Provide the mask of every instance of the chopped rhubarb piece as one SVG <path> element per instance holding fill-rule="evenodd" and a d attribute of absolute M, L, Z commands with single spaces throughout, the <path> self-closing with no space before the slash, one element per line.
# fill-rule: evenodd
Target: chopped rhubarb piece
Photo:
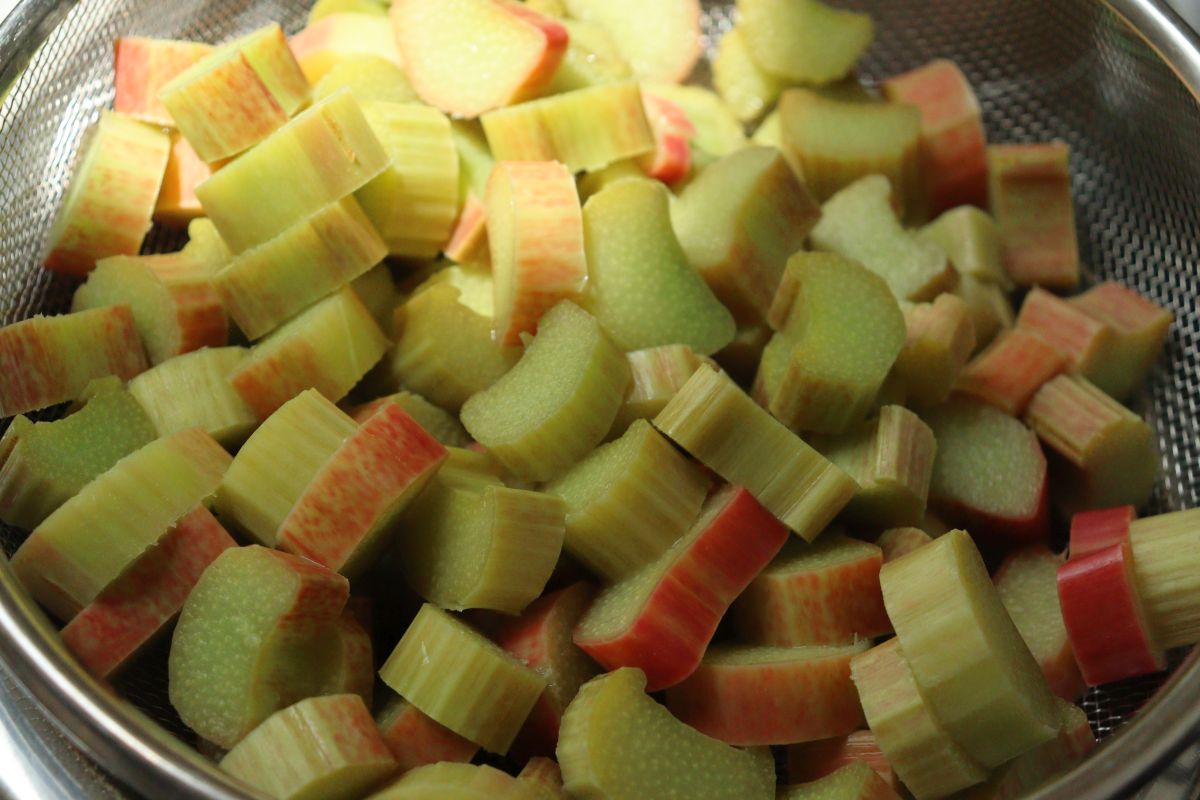
<path fill-rule="evenodd" d="M 399 780 L 371 796 L 370 800 L 440 800 L 445 797 L 459 800 L 545 800 L 538 787 L 526 781 L 522 781 L 493 767 L 461 763 L 435 763 L 422 766 L 407 773 Z"/>
<path fill-rule="evenodd" d="M 700 365 L 706 362 L 689 347 L 675 344 L 639 350 L 625 354 L 632 372 L 632 381 L 609 435 L 614 438 L 625 432 L 636 419 L 653 419 L 686 382 Z"/>
<path fill-rule="evenodd" d="M 319 101 L 331 96 L 342 89 L 347 89 L 362 105 L 374 102 L 393 103 L 413 103 L 419 99 L 410 84 L 402 66 L 389 58 L 378 55 L 357 53 L 340 57 L 313 86 L 313 101 Z M 391 39 L 390 25 L 386 31 Z"/>
<path fill-rule="evenodd" d="M 983 282 L 969 275 L 961 275 L 953 293 L 967 303 L 976 334 L 976 350 L 981 349 L 990 343 L 1001 331 L 1011 328 L 1015 323 L 1015 314 L 1007 292 L 997 284 Z"/>
<path fill-rule="evenodd" d="M 599 447 L 562 476 L 546 485 L 544 491 L 563 498 L 567 508 L 565 548 L 578 562 L 609 581 L 617 581 L 638 571 L 663 554 L 694 522 L 711 484 L 708 478 L 645 420 L 638 420 L 617 440 Z"/>
<path fill-rule="evenodd" d="M 1127 678 L 1161 671 L 1166 668 L 1165 653 L 1152 637 L 1134 572 L 1133 555 L 1129 542 L 1123 541 L 1080 557 L 1074 558 L 1058 567 L 1057 583 L 1063 621 L 1082 676 L 1089 687 Z"/>
<path fill-rule="evenodd" d="M 776 559 L 753 580 L 732 606 L 729 616 L 741 640 L 776 647 L 793 647 L 807 645 L 835 645 L 872 638 L 892 631 L 884 608 L 879 583 L 879 571 L 884 559 L 878 546 L 847 537 L 838 532 L 826 532 L 813 545 L 790 539 Z"/>
<path fill-rule="evenodd" d="M 750 55 L 768 72 L 791 81 L 820 85 L 838 80 L 848 73 L 874 38 L 874 27 L 868 14 L 836 9 L 816 0 L 739 0 L 738 5 Z"/>
<path fill-rule="evenodd" d="M 258 725 L 220 761 L 221 769 L 269 797 L 298 799 L 318 796 L 330 800 L 355 800 L 396 772 L 396 764 L 361 698 L 351 693 L 306 698 L 277 712 Z"/>
<path fill-rule="evenodd" d="M 655 137 L 655 147 L 652 154 L 643 155 L 638 162 L 649 176 L 669 185 L 678 182 L 687 176 L 691 169 L 690 139 L 695 135 L 695 127 L 682 109 L 670 100 L 654 95 L 642 95 L 647 119 Z"/>
<path fill-rule="evenodd" d="M 931 303 L 915 304 L 905 312 L 906 340 L 895 362 L 892 374 L 903 386 L 907 400 L 917 407 L 930 407 L 942 403 L 949 397 L 976 346 L 976 334 L 969 306 L 960 298 L 951 294 L 941 294 Z"/>
<path fill-rule="evenodd" d="M 389 403 L 397 404 L 437 440 L 448 447 L 465 447 L 471 440 L 456 416 L 433 404 L 418 394 L 406 391 L 402 391 L 347 410 L 355 421 L 361 424 L 382 407 Z"/>
<path fill-rule="evenodd" d="M 1106 324 L 1091 317 L 1075 305 L 1039 287 L 1034 287 L 1025 298 L 1017 318 L 1017 327 L 1039 336 L 1062 355 L 1069 371 L 1078 373 L 1092 381 L 1104 369 L 1115 340 L 1114 332 Z"/>
<path fill-rule="evenodd" d="M 1040 336 L 1028 330 L 1018 328 L 1003 333 L 982 352 L 968 363 L 960 375 L 955 388 L 958 393 L 989 404 L 1012 416 L 1020 416 L 1043 385 L 1068 368 L 1068 364 L 1062 353 Z"/>
<path fill-rule="evenodd" d="M 565 9 L 560 8 L 553 11 L 536 7 L 536 1 L 525 5 L 537 11 L 557 17 L 568 32 L 569 40 L 567 49 L 546 92 L 551 95 L 627 80 L 633 77 L 632 70 L 618 49 L 616 44 L 604 28 L 594 23 L 575 19 L 566 19 Z"/>
<path fill-rule="evenodd" d="M 1098 364 L 1095 373 L 1091 378 L 1096 385 L 1117 399 L 1124 400 L 1143 384 L 1159 355 L 1173 320 L 1173 313 L 1140 296 L 1136 291 L 1112 282 L 1106 282 L 1097 285 L 1082 294 L 1070 299 L 1070 303 L 1111 329 L 1114 337 L 1102 363 Z"/>
<path fill-rule="evenodd" d="M 882 550 L 884 563 L 888 563 L 904 556 L 920 547 L 930 543 L 933 539 L 929 534 L 920 528 L 912 527 L 901 527 L 884 530 L 876 540 L 876 545 Z"/>
<path fill-rule="evenodd" d="M 472 193 L 481 198 L 486 194 L 486 186 L 496 162 L 480 122 L 475 120 L 451 120 L 452 133 L 460 160 L 460 197 L 465 199 L 468 193 Z"/>
<path fill-rule="evenodd" d="M 351 598 L 334 625 L 337 634 L 333 652 L 333 664 L 328 682 L 322 689 L 321 694 L 357 694 L 369 708 L 373 700 L 375 667 L 372 639 L 369 629 L 371 613 L 370 601 L 365 598 Z"/>
<path fill-rule="evenodd" d="M 999 228 L 1005 267 L 1010 278 L 1018 286 L 1039 285 L 1050 288 L 1074 288 L 1079 283 L 1079 256 L 1068 158 L 1069 146 L 1061 141 L 1043 144 L 993 145 L 988 147 L 989 203 Z"/>
<path fill-rule="evenodd" d="M 707 800 L 736 797 L 742 800 L 770 800 L 774 797 L 775 779 L 773 759 L 765 748 L 737 749 L 705 735 L 681 722 L 645 694 L 646 680 L 638 669 L 623 668 L 589 681 L 581 689 L 564 716 L 557 753 L 567 792 L 572 797 L 644 798 L 670 796 Z"/>
<path fill-rule="evenodd" d="M 538 333 L 515 366 L 489 388 L 475 395 L 463 406 L 462 421 L 469 432 L 512 472 L 525 479 L 545 481 L 556 477 L 594 448 L 606 435 L 619 408 L 630 379 L 629 368 L 624 356 L 609 340 L 593 317 L 571 302 L 564 300 L 545 314 Z"/>
<path fill-rule="evenodd" d="M 795 430 L 839 435 L 864 419 L 905 342 L 906 332 L 904 317 L 885 280 L 856 262 L 834 255 L 800 251 L 790 258 L 768 315 L 768 321 L 777 332 L 764 350 L 754 389 L 755 398 L 780 420 Z"/>
<path fill-rule="evenodd" d="M 226 550 L 205 571 L 185 603 L 173 637 L 169 659 L 170 702 L 185 723 L 205 739 L 230 749 L 271 714 L 317 692 L 328 682 L 333 662 L 328 655 L 336 649 L 336 623 L 349 596 L 346 579 L 327 569 L 299 557 L 254 545 Z"/>
<path fill-rule="evenodd" d="M 734 112 L 715 92 L 700 86 L 665 83 L 650 83 L 643 86 L 643 92 L 669 100 L 682 108 L 696 129 L 692 144 L 707 158 L 720 159 L 745 146 L 747 142 L 744 128 Z M 694 152 L 693 157 L 694 162 L 698 153 Z"/>
<path fill-rule="evenodd" d="M 527 762 L 525 766 L 518 775 L 518 780 L 532 783 L 538 787 L 540 800 L 572 800 L 565 792 L 560 766 L 555 761 L 546 757 L 534 757 Z"/>
<path fill-rule="evenodd" d="M 392 25 L 384 14 L 332 13 L 317 20 L 310 20 L 307 26 L 291 38 L 290 46 L 305 77 L 314 86 L 332 71 L 349 60 L 368 56 L 382 59 L 398 67 L 403 67 L 403 61 Z"/>
<path fill-rule="evenodd" d="M 754 61 L 743 25 L 736 25 L 721 38 L 715 57 L 712 62 L 713 82 L 718 92 L 734 111 L 740 120 L 747 121 L 755 120 L 774 104 L 785 87 L 786 82 L 764 70 Z"/>
<path fill-rule="evenodd" d="M 699 667 L 685 681 L 667 690 L 666 705 L 678 719 L 717 739 L 739 746 L 778 744 L 811 741 L 846 734 L 862 726 L 864 722 L 857 694 L 850 678 L 850 659 L 870 646 L 866 640 L 853 645 L 792 647 L 716 646 L 709 649 Z"/>
<path fill-rule="evenodd" d="M 312 6 L 308 13 L 307 22 L 310 26 L 321 19 L 336 14 L 367 14 L 382 17 L 387 17 L 387 2 L 383 0 L 318 0 Z"/>
<path fill-rule="evenodd" d="M 121 459 L 46 518 L 18 549 L 11 562 L 12 571 L 30 593 L 58 619 L 68 621 L 89 604 L 167 534 L 170 527 L 215 490 L 231 459 L 212 439 L 199 430 L 192 430 L 153 441 Z M 157 487 L 152 493 L 145 490 L 147 486 Z"/>
<path fill-rule="evenodd" d="M 1200 640 L 1200 570 L 1197 565 L 1200 555 L 1197 538 L 1200 533 L 1200 512 L 1194 509 L 1141 519 L 1131 523 L 1129 539 L 1133 554 L 1136 585 L 1142 596 L 1154 638 L 1164 649 L 1193 644 Z"/>
<path fill-rule="evenodd" d="M 959 205 L 987 206 L 987 178 L 988 172 L 986 142 L 980 105 L 968 81 L 955 63 L 946 59 L 936 59 L 921 67 L 883 81 L 881 87 L 884 95 L 889 101 L 914 105 L 920 112 L 922 163 L 930 214 L 935 215 Z"/>
<path fill-rule="evenodd" d="M 676 231 L 689 260 L 741 325 L 765 320 L 782 277 L 787 259 L 800 248 L 821 213 L 815 202 L 777 149 L 753 147 L 737 151 L 709 166 L 683 190 L 671 213 Z"/>
<path fill-rule="evenodd" d="M 1073 558 L 1082 556 L 1128 539 L 1132 523 L 1137 517 L 1136 509 L 1131 504 L 1110 508 L 1076 512 L 1071 519 L 1069 545 L 1069 557 Z"/>
<path fill-rule="evenodd" d="M 425 604 L 379 672 L 383 681 L 415 706 L 447 728 L 495 753 L 506 753 L 537 699 L 547 685 L 546 680 L 456 617 L 434 606 Z"/>
<path fill-rule="evenodd" d="M 157 198 L 153 216 L 154 221 L 167 227 L 184 228 L 193 220 L 205 214 L 195 191 L 196 187 L 211 176 L 212 170 L 208 164 L 201 159 L 188 141 L 177 132 L 172 132 L 171 137 L 171 148 L 161 187 Z"/>
<path fill-rule="evenodd" d="M 487 236 L 487 218 L 485 205 L 473 192 L 469 192 L 457 218 L 449 239 L 444 248 L 446 258 L 458 264 L 491 268 L 490 246 Z"/>
<path fill-rule="evenodd" d="M 673 230 L 669 208 L 670 192 L 658 182 L 640 177 L 621 180 L 590 197 L 582 211 L 588 276 L 581 304 L 590 311 L 618 347 L 626 351 L 675 344 L 687 345 L 700 355 L 715 353 L 731 341 L 737 328 L 729 311 L 716 297 L 690 264 Z"/>
<path fill-rule="evenodd" d="M 892 790 L 898 791 L 900 784 L 894 771 L 884 755 L 873 732 L 869 730 L 858 730 L 847 735 L 820 741 L 796 744 L 786 748 L 787 775 L 790 783 L 803 783 L 817 780 L 857 761 L 865 762 Z"/>
<path fill-rule="evenodd" d="M 1044 541 L 1049 533 L 1049 510 L 1047 480 L 1047 462 L 1035 434 L 1019 421 L 987 405 L 963 401 L 952 401 L 926 413 L 925 420 L 933 431 L 938 448 L 930 488 L 930 505 L 948 521 L 966 528 L 984 544 L 1004 548 L 1019 544 Z"/>
<path fill-rule="evenodd" d="M 478 746 L 441 725 L 400 696 L 392 696 L 377 716 L 377 722 L 384 740 L 398 764 L 398 772 L 404 773 L 421 766 L 442 762 L 468 763 L 479 750 Z"/>
<path fill-rule="evenodd" d="M 857 489 L 856 482 L 759 407 L 726 376 L 706 365 L 700 367 L 654 420 L 656 427 L 725 480 L 741 485 L 781 521 L 805 540 L 812 541 L 850 500 Z"/>
<path fill-rule="evenodd" d="M 401 302 L 402 295 L 398 288 L 387 263 L 379 263 L 350 282 L 350 287 L 359 297 L 382 330 L 389 330 L 393 324 L 396 310 Z"/>
<path fill-rule="evenodd" d="M 422 100 L 454 116 L 472 118 L 484 112 L 537 96 L 551 81 L 568 45 L 568 32 L 560 23 L 513 0 L 397 0 L 391 7 L 391 17 L 407 73 Z"/>
<path fill-rule="evenodd" d="M 1056 484 L 1055 501 L 1066 513 L 1125 504 L 1141 506 L 1149 499 L 1159 473 L 1159 462 L 1153 429 L 1140 417 L 1078 375 L 1061 375 L 1043 386 L 1029 405 L 1025 420 L 1055 456 L 1052 468 Z"/>
<path fill-rule="evenodd" d="M 576 627 L 575 643 L 607 669 L 633 665 L 644 671 L 651 692 L 680 683 L 697 668 L 725 610 L 777 553 L 787 539 L 787 531 L 743 488 L 727 487 L 709 498 L 694 526 L 654 563 L 601 593 Z"/>
<path fill-rule="evenodd" d="M 129 384 L 129 392 L 139 402 L 160 436 L 165 436 L 198 426 L 227 448 L 235 448 L 259 425 L 257 416 L 228 382 L 227 377 L 246 359 L 247 351 L 240 347 L 219 348 L 207 348 L 170 359 L 135 377 Z"/>
<path fill-rule="evenodd" d="M 1034 545 L 1009 554 L 995 575 L 994 580 L 1003 603 L 1018 631 L 1036 659 L 1054 694 L 1069 702 L 1081 697 L 1085 688 L 1063 621 L 1056 584 L 1056 574 L 1063 561 L 1062 557 L 1053 553 L 1043 545 Z"/>
<path fill-rule="evenodd" d="M 1004 289 L 1011 289 L 1012 285 L 1004 266 L 998 228 L 993 218 L 986 212 L 972 205 L 963 205 L 944 212 L 920 230 L 920 235 L 938 244 L 946 253 L 960 275 L 967 275 L 979 281 L 997 285 Z"/>
<path fill-rule="evenodd" d="M 701 54 L 700 3 L 695 0 L 663 0 L 649 5 L 633 0 L 563 0 L 563 5 L 569 16 L 596 24 L 605 30 L 639 79 L 648 82 L 682 83 L 691 73 Z"/>
<path fill-rule="evenodd" d="M 547 680 L 547 688 L 539 698 L 513 745 L 513 752 L 518 758 L 536 754 L 553 754 L 557 744 L 562 715 L 582 685 L 600 672 L 599 668 L 572 640 L 573 630 L 593 598 L 594 591 L 589 584 L 581 582 L 545 595 L 524 611 L 520 617 L 504 623 L 493 637 L 497 643 Z"/>
<path fill-rule="evenodd" d="M 42 263 L 48 270 L 84 277 L 100 258 L 117 255 L 136 255 L 151 224 L 151 219 L 169 158 L 171 143 L 166 132 L 113 112 L 102 111 L 98 122 L 85 133 L 71 179 L 49 236 L 49 244 Z"/>
<path fill-rule="evenodd" d="M 159 89 L 176 76 L 212 52 L 211 45 L 195 42 L 151 39 L 139 37 L 118 37 L 114 47 L 115 94 L 113 101 L 113 110 L 141 121 L 164 127 L 174 127 L 174 120 L 158 98 Z"/>
<path fill-rule="evenodd" d="M 855 761 L 827 775 L 807 784 L 792 785 L 780 787 L 776 800 L 898 800 L 901 796 L 880 777 L 869 765 L 862 761 Z"/>
<path fill-rule="evenodd" d="M 885 606 L 914 677 L 934 716 L 973 759 L 994 767 L 1053 737 L 1057 727 L 1053 694 L 1006 610 L 968 533 L 953 530 L 928 545 L 882 567 L 880 576 Z"/>
<path fill-rule="evenodd" d="M 236 547 L 236 543 L 203 505 L 199 505 L 176 522 L 161 540 L 137 560 L 61 630 L 62 640 L 90 673 L 107 679 L 125 665 L 174 620 L 204 570 L 225 550 Z"/>
<path fill-rule="evenodd" d="M 764 322 L 739 328 L 732 342 L 713 356 L 713 360 L 723 369 L 740 385 L 751 385 L 760 365 L 762 354 L 774 333 Z M 694 367 L 688 375 L 695 371 Z"/>

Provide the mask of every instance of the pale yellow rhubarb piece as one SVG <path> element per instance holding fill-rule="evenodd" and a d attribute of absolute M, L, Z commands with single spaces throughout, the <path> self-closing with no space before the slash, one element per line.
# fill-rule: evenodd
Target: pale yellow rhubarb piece
<path fill-rule="evenodd" d="M 560 23 L 566 28 L 569 36 L 568 46 L 546 93 L 555 94 L 628 80 L 632 77 L 632 72 L 613 40 L 603 28 L 595 24 L 573 19 L 559 19 Z"/>
<path fill-rule="evenodd" d="M 1034 658 L 1007 613 L 970 536 L 961 530 L 950 532 L 882 568 L 880 576 L 885 605 L 904 654 L 933 715 L 974 760 L 990 769 L 1052 738 L 1058 728 L 1053 695 Z"/>
<path fill-rule="evenodd" d="M 688 77 L 701 54 L 700 7 L 694 0 L 669 0 L 646 5 L 634 0 L 562 0 L 562 4 L 571 17 L 593 23 L 605 29 L 637 77 L 642 80 L 681 83 Z"/>
<path fill-rule="evenodd" d="M 723 374 L 706 365 L 699 368 L 653 422 L 657 428 L 730 483 L 745 487 L 761 504 L 804 540 L 812 541 L 852 498 L 858 487 L 852 479 L 772 417 Z"/>
<path fill-rule="evenodd" d="M 906 399 L 918 408 L 938 405 L 949 397 L 975 348 L 976 336 L 970 308 L 964 300 L 953 294 L 941 294 L 931 303 L 918 303 L 905 311 L 906 339 L 893 367 L 892 374 L 904 388 Z"/>
<path fill-rule="evenodd" d="M 966 302 L 975 331 L 976 352 L 990 344 L 999 333 L 1013 327 L 1015 323 L 1015 314 L 1010 300 L 1006 291 L 996 284 L 983 282 L 969 275 L 960 275 L 958 284 L 952 292 Z"/>
<path fill-rule="evenodd" d="M 460 200 L 465 202 L 467 195 L 471 193 L 480 198 L 485 195 L 487 183 L 495 161 L 481 124 L 476 120 L 460 120 L 451 120 L 452 133 L 459 156 L 460 164 Z"/>
<path fill-rule="evenodd" d="M 380 672 L 380 676 L 386 684 L 441 725 L 495 753 L 505 753 L 546 684 L 545 680 L 458 618 L 432 605 L 424 604 Z"/>
<path fill-rule="evenodd" d="M 742 121 L 751 121 L 758 118 L 775 103 L 787 83 L 764 70 L 753 60 L 743 26 L 736 25 L 722 37 L 712 64 L 714 87 Z"/>
<path fill-rule="evenodd" d="M 792 81 L 819 85 L 834 81 L 846 75 L 874 38 L 874 28 L 870 16 L 864 13 L 838 9 L 817 0 L 740 0 L 737 4 L 750 52 L 764 70 Z"/>
<path fill-rule="evenodd" d="M 258 424 L 258 418 L 228 382 L 228 375 L 246 359 L 248 351 L 240 346 L 204 349 L 173 358 L 143 373 L 129 382 L 129 392 L 141 405 L 161 436 L 167 436 L 194 427 L 199 427 L 229 449 L 240 444 Z"/>
<path fill-rule="evenodd" d="M 58 508 L 37 527 L 10 561 L 13 572 L 34 598 L 61 621 L 69 620 L 158 542 L 176 521 L 213 493 L 230 463 L 230 456 L 204 432 L 193 429 L 149 443 L 120 460 Z"/>
<path fill-rule="evenodd" d="M 609 435 L 614 438 L 624 433 L 636 419 L 653 419 L 686 382 L 701 364 L 710 363 L 685 345 L 666 345 L 626 353 L 632 376 L 632 380 Z"/>
<path fill-rule="evenodd" d="M 447 762 L 440 762 L 419 767 L 408 772 L 399 780 L 382 790 L 371 795 L 367 800 L 545 800 L 538 788 L 490 766 Z"/>
<path fill-rule="evenodd" d="M 546 313 L 539 326 L 539 332 L 526 349 L 518 364 L 490 387 L 464 403 L 461 418 L 467 430 L 513 473 L 524 479 L 544 481 L 556 477 L 594 448 L 610 429 L 630 380 L 629 364 L 592 317 L 570 301 L 563 301 Z"/>
<path fill-rule="evenodd" d="M 311 25 L 323 18 L 337 14 L 350 13 L 386 17 L 387 13 L 387 3 L 382 0 L 318 0 L 312 5 L 306 20 L 307 24 Z"/>
<path fill-rule="evenodd" d="M 891 800 L 899 797 L 864 760 L 853 760 L 851 763 L 815 781 L 807 783 L 780 787 L 775 800 Z"/>
<path fill-rule="evenodd" d="M 419 100 L 402 67 L 385 57 L 374 54 L 357 54 L 345 56 L 337 60 L 313 86 L 313 99 L 318 102 L 345 88 L 362 104 L 373 102 L 396 103 L 409 103 Z"/>
<path fill-rule="evenodd" d="M 557 752 L 567 794 L 580 800 L 633 800 L 637 798 L 687 797 L 691 800 L 713 800 L 736 797 L 742 800 L 770 800 L 775 794 L 774 762 L 766 748 L 738 749 L 703 734 L 675 719 L 669 712 L 643 692 L 647 681 L 639 669 L 623 668 L 596 678 L 583 686 L 563 716 Z"/>
<path fill-rule="evenodd" d="M 973 206 L 961 206 L 947 211 L 921 229 L 920 236 L 936 243 L 943 249 L 960 275 L 968 275 L 982 282 L 994 284 L 1007 291 L 1012 289 L 1013 285 L 1004 267 L 998 228 L 993 218 L 986 212 Z"/>
<path fill-rule="evenodd" d="M 1200 561 L 1200 508 L 1137 519 L 1131 524 L 1129 538 L 1133 556 L 1134 574 L 1155 642 L 1168 649 L 1200 641 Z"/>
<path fill-rule="evenodd" d="M 636 420 L 620 439 L 600 447 L 562 476 L 544 487 L 546 492 L 563 498 L 567 506 L 565 548 L 577 561 L 609 581 L 618 581 L 652 562 L 684 534 L 697 517 L 711 481 L 682 455 L 645 420 Z"/>
<path fill-rule="evenodd" d="M 1115 335 L 1107 362 L 1093 380 L 1097 385 L 1119 400 L 1123 400 L 1141 386 L 1158 358 L 1174 317 L 1171 311 L 1160 307 L 1131 289 L 1115 282 L 1104 282 L 1067 301 L 1112 329 Z"/>
<path fill-rule="evenodd" d="M 537 787 L 541 800 L 572 800 L 564 789 L 561 770 L 557 762 L 552 759 L 544 757 L 534 757 L 529 760 L 518 776 L 518 780 L 530 783 Z"/>

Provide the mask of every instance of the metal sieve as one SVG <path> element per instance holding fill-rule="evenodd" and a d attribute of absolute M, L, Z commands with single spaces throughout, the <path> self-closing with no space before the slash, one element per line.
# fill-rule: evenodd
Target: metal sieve
<path fill-rule="evenodd" d="M 991 142 L 1069 141 L 1081 252 L 1089 280 L 1117 279 L 1175 312 L 1176 324 L 1152 381 L 1133 406 L 1156 426 L 1164 471 L 1152 503 L 1154 512 L 1200 505 L 1200 125 L 1200 112 L 1188 89 L 1200 94 L 1200 40 L 1159 0 L 841 0 L 873 14 L 879 33 L 861 68 L 868 83 L 938 57 L 950 57 L 962 67 L 981 99 Z M 24 0 L 0 26 L 0 325 L 35 314 L 66 311 L 73 283 L 38 268 L 38 257 L 69 176 L 74 153 L 84 129 L 112 99 L 112 40 L 121 34 L 219 41 L 277 19 L 291 32 L 301 27 L 307 2 L 280 0 Z M 0 655 L 11 676 L 0 673 L 0 722 L 29 734 L 22 748 L 59 795 L 116 797 L 126 794 L 66 743 L 70 741 L 125 785 L 148 797 L 246 797 L 210 763 L 183 744 L 192 740 L 166 700 L 165 644 L 119 681 L 117 693 L 82 673 L 59 645 L 52 626 L 21 590 L 0 558 Z M 1043 798 L 1128 797 L 1135 786 L 1158 776 L 1161 796 L 1179 797 L 1198 756 L 1189 751 L 1168 771 L 1163 767 L 1200 734 L 1200 667 L 1195 656 L 1179 653 L 1171 677 L 1129 681 L 1090 692 L 1083 704 L 1103 744 L 1088 761 L 1037 793 Z M 709 48 L 731 24 L 729 2 L 706 2 L 704 29 Z M 20 531 L 0 527 L 0 547 L 10 556 L 22 539 Z M 157 230 L 146 244 L 147 252 L 172 248 L 178 239 Z"/>

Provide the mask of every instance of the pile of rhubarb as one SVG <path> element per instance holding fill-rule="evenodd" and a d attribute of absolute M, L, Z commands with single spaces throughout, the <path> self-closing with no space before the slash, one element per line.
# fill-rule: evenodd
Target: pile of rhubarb
<path fill-rule="evenodd" d="M 0 331 L 0 520 L 29 532 L 10 566 L 87 671 L 110 680 L 160 638 L 169 638 L 169 698 L 200 750 L 254 790 L 274 798 L 726 799 L 1016 798 L 1083 757 L 1095 742 L 1079 701 L 1088 687 L 1164 670 L 1167 651 L 1200 642 L 1200 509 L 1144 517 L 1160 468 L 1153 428 L 1127 405 L 1156 366 L 1173 314 L 1118 283 L 1082 284 L 1067 143 L 987 143 L 980 105 L 964 73 L 943 59 L 869 85 L 854 70 L 875 34 L 870 17 L 809 0 L 744 0 L 710 58 L 715 91 L 686 83 L 703 54 L 698 0 L 372 0 L 320 0 L 295 36 L 275 24 L 218 45 L 124 37 L 115 44 L 115 100 L 83 141 L 43 264 L 76 284 L 70 313 L 24 319 Z M 188 229 L 179 253 L 139 254 L 152 225 Z"/>

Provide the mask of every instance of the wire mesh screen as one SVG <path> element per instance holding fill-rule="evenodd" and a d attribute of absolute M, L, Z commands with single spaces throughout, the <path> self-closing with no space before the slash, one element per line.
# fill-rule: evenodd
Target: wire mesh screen
<path fill-rule="evenodd" d="M 840 4 L 868 10 L 876 19 L 878 36 L 860 69 L 868 84 L 938 57 L 950 57 L 961 66 L 981 99 L 990 140 L 1000 143 L 1064 139 L 1070 143 L 1081 252 L 1089 280 L 1117 279 L 1174 311 L 1177 318 L 1164 355 L 1149 387 L 1134 404 L 1156 427 L 1165 469 L 1152 504 L 1155 511 L 1195 506 L 1200 498 L 1200 228 L 1200 160 L 1200 112 L 1184 88 L 1140 40 L 1095 0 L 911 0 L 843 0 Z M 36 313 L 65 311 L 73 284 L 38 268 L 39 257 L 82 133 L 112 98 L 112 40 L 121 33 L 219 42 L 273 20 L 292 32 L 300 26 L 308 3 L 303 0 L 171 0 L 84 0 L 74 5 L 0 101 L 0 323 L 6 324 Z M 1156 689 L 1161 680 L 1147 677 L 1092 692 L 1084 703 L 1098 735 L 1108 735 Z M 181 735 L 187 735 L 166 700 L 163 647 L 120 683 L 139 706 Z M 706 3 L 704 30 L 710 47 L 731 24 L 730 3 Z M 145 249 L 167 249 L 179 243 L 169 233 L 155 231 Z M 2 529 L 0 543 L 10 555 L 22 539 L 19 531 Z M 707 79 L 707 66 L 701 65 L 697 80 Z"/>

